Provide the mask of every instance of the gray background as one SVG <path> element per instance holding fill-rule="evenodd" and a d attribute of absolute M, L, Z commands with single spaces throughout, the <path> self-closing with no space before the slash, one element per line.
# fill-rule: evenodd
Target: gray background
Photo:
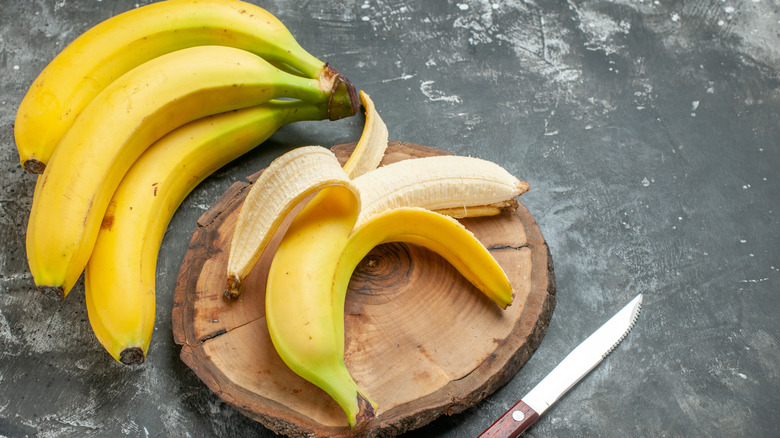
<path fill-rule="evenodd" d="M 645 293 L 645 306 L 636 328 L 614 353 L 545 415 L 526 436 L 547 437 L 588 436 L 780 436 L 780 323 L 778 319 L 780 272 L 780 118 L 780 3 L 776 0 L 623 0 L 619 1 L 475 0 L 413 2 L 392 0 L 286 1 L 257 1 L 282 20 L 307 50 L 336 67 L 372 96 L 394 140 L 420 143 L 499 162 L 533 188 L 520 198 L 536 218 L 554 257 L 559 299 L 547 334 L 534 356 L 509 384 L 461 415 L 442 418 L 409 437 L 475 437 L 549 371 L 566 353 L 637 293 Z M 215 174 L 192 193 L 171 222 L 159 256 L 157 327 L 146 364 L 132 369 L 113 362 L 95 339 L 88 324 L 81 282 L 64 302 L 53 302 L 37 294 L 25 262 L 24 235 L 35 179 L 19 167 L 12 134 L 16 107 L 35 76 L 69 41 L 99 21 L 149 1 L 49 0 L 1 1 L 0 14 L 0 252 L 0 436 L 80 437 L 103 436 L 243 437 L 272 435 L 215 397 L 180 361 L 171 337 L 170 314 L 175 278 L 197 218 L 233 182 L 260 169 L 284 151 L 305 144 L 333 145 L 356 140 L 363 125 L 361 116 L 337 122 L 304 123 L 285 128 L 264 145 Z"/>

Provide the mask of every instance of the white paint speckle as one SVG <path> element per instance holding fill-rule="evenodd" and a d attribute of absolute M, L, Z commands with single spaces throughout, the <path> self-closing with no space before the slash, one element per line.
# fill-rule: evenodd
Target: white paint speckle
<path fill-rule="evenodd" d="M 747 243 L 747 240 L 743 239 L 740 239 L 740 243 Z"/>
<path fill-rule="evenodd" d="M 361 19 L 362 21 L 366 22 L 370 21 L 370 17 L 366 16 L 362 16 Z"/>
<path fill-rule="evenodd" d="M 642 180 L 641 184 L 645 187 L 649 187 L 651 183 L 649 179 L 646 177 Z"/>
<path fill-rule="evenodd" d="M 434 90 L 432 86 L 434 83 L 434 81 L 422 81 L 420 86 L 420 90 L 429 100 L 434 101 L 443 101 L 451 103 L 461 103 L 460 97 L 456 95 L 446 95 L 440 91 Z"/>
<path fill-rule="evenodd" d="M 677 22 L 681 19 L 680 18 L 679 14 L 675 13 L 673 15 L 672 13 L 671 19 L 673 22 Z"/>
<path fill-rule="evenodd" d="M 469 9 L 469 6 L 470 5 L 461 3 L 457 5 L 460 10 L 464 11 Z"/>
<path fill-rule="evenodd" d="M 18 65 L 14 65 L 13 68 L 13 70 L 18 70 L 16 71 L 20 70 L 20 66 Z"/>
<path fill-rule="evenodd" d="M 735 12 L 735 8 L 732 6 L 728 6 L 724 8 L 724 12 L 726 12 L 728 14 L 733 14 Z"/>
<path fill-rule="evenodd" d="M 401 80 L 407 80 L 413 78 L 415 75 L 406 74 L 395 78 L 391 78 L 382 80 L 381 83 L 387 83 L 396 81 Z"/>
<path fill-rule="evenodd" d="M 696 100 L 698 101 L 693 101 L 691 104 L 691 111 L 696 111 L 699 106 L 700 102 L 700 101 Z"/>

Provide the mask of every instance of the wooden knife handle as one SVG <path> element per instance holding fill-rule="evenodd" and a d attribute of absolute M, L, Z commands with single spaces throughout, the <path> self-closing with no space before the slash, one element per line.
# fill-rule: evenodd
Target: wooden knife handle
<path fill-rule="evenodd" d="M 537 421 L 540 415 L 535 411 L 522 400 L 521 400 L 513 406 L 478 437 L 481 438 L 516 438 Z"/>

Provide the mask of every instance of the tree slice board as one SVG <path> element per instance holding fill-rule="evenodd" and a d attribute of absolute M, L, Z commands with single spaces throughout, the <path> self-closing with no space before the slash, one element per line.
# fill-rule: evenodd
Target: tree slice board
<path fill-rule="evenodd" d="M 181 346 L 180 357 L 215 394 L 235 408 L 278 434 L 294 437 L 341 437 L 372 436 L 391 437 L 427 424 L 439 416 L 460 413 L 507 383 L 530 357 L 543 337 L 555 306 L 555 286 L 552 259 L 545 241 L 531 214 L 521 203 L 497 216 L 460 220 L 487 246 L 509 276 L 515 293 L 513 304 L 503 311 L 462 278 L 442 257 L 420 246 L 396 243 L 380 245 L 370 252 L 357 268 L 350 284 L 345 307 L 346 365 L 356 381 L 378 405 L 377 417 L 358 430 L 349 430 L 343 412 L 327 394 L 290 371 L 275 352 L 269 337 L 264 315 L 265 278 L 280 232 L 246 281 L 241 297 L 230 301 L 223 295 L 230 242 L 241 204 L 260 172 L 230 187 L 216 203 L 200 217 L 178 275 L 172 315 L 174 341 Z M 391 142 L 382 164 L 410 158 L 447 154 L 442 150 L 409 143 Z M 354 147 L 354 143 L 332 148 L 343 164 Z"/>

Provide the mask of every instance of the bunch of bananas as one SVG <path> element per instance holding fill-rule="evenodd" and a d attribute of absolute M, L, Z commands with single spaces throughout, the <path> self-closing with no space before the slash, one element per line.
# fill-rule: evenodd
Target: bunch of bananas
<path fill-rule="evenodd" d="M 276 17 L 257 6 L 236 0 L 168 0 L 141 7 L 110 18 L 82 34 L 53 59 L 34 82 L 19 107 L 14 132 L 22 166 L 38 176 L 27 232 L 27 258 L 38 289 L 64 298 L 85 270 L 85 289 L 89 320 L 98 339 L 113 358 L 128 365 L 144 361 L 154 326 L 156 258 L 165 229 L 178 205 L 202 179 L 262 142 L 283 125 L 302 120 L 334 120 L 354 115 L 359 107 L 357 92 L 345 77 L 304 50 Z"/>
<path fill-rule="evenodd" d="M 83 272 L 89 320 L 97 339 L 116 360 L 129 365 L 144 362 L 155 320 L 155 281 L 157 254 L 168 223 L 184 197 L 206 176 L 259 144 L 284 125 L 301 120 L 334 120 L 355 115 L 361 101 L 366 111 L 365 126 L 354 152 L 343 167 L 330 150 L 319 146 L 300 147 L 276 159 L 254 183 L 240 211 L 230 248 L 225 291 L 229 297 L 238 297 L 243 283 L 294 206 L 308 200 L 287 228 L 270 266 L 266 293 L 266 317 L 272 341 L 281 358 L 296 373 L 325 390 L 343 409 L 352 428 L 374 417 L 378 407 L 351 377 L 344 363 L 344 302 L 349 279 L 358 262 L 377 244 L 399 241 L 422 245 L 444 256 L 476 287 L 503 309 L 513 301 L 509 279 L 487 249 L 454 218 L 498 214 L 529 187 L 495 163 L 469 157 L 444 156 L 407 160 L 379 167 L 387 146 L 388 132 L 368 94 L 358 92 L 344 76 L 302 49 L 282 23 L 264 9 L 236 0 L 165 0 L 115 16 L 87 31 L 62 51 L 34 81 L 18 110 L 14 133 L 23 168 L 39 175 L 27 230 L 27 259 L 38 289 L 65 298 Z"/>
<path fill-rule="evenodd" d="M 227 269 L 226 294 L 231 297 L 239 296 L 243 280 L 250 274 L 275 233 L 284 233 L 270 265 L 265 292 L 265 314 L 271 340 L 277 352 L 291 370 L 328 393 L 344 410 L 349 425 L 355 428 L 376 416 L 378 407 L 353 379 L 345 365 L 344 308 L 348 282 L 358 263 L 374 246 L 389 242 L 405 242 L 421 245 L 440 254 L 477 288 L 503 309 L 513 300 L 512 286 L 502 268 L 477 238 L 453 217 L 494 215 L 511 205 L 514 198 L 528 190 L 528 184 L 519 180 L 495 163 L 471 157 L 444 156 L 410 159 L 378 167 L 387 146 L 388 133 L 369 96 L 361 91 L 360 98 L 366 110 L 365 128 L 355 149 L 343 167 L 329 149 L 317 146 L 300 147 L 277 158 L 254 183 L 242 205 L 232 238 Z M 294 206 L 308 199 L 301 210 L 294 214 L 287 230 L 280 229 L 282 220 L 292 212 Z"/>

